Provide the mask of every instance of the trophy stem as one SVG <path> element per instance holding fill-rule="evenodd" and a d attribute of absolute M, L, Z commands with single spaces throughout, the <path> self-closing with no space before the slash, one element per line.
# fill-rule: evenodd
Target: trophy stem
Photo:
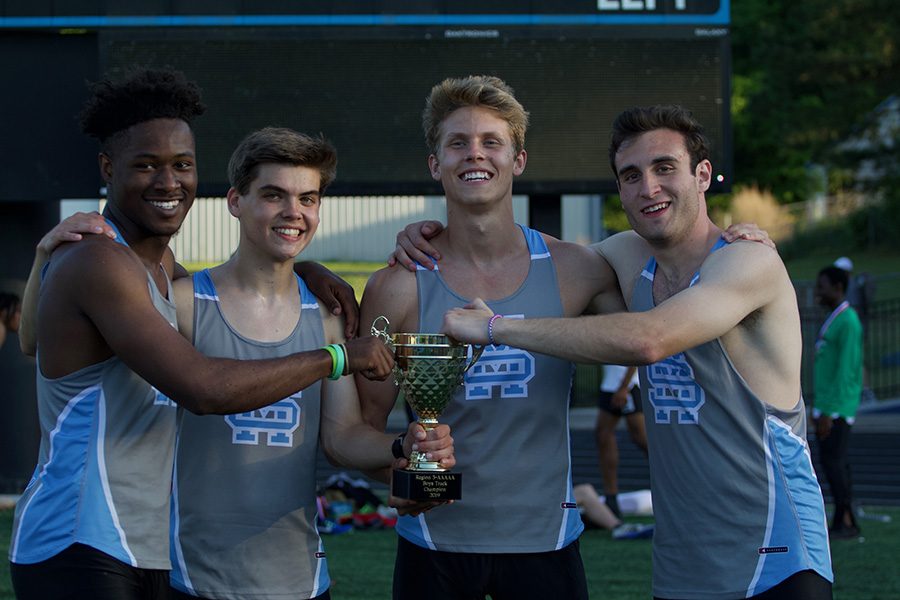
<path fill-rule="evenodd" d="M 421 471 L 444 472 L 448 470 L 440 466 L 439 461 L 430 461 L 426 459 L 426 454 L 418 451 L 413 451 L 410 456 L 408 470 Z M 419 418 L 418 422 L 423 428 L 427 432 L 435 427 L 440 423 L 434 418 Z"/>

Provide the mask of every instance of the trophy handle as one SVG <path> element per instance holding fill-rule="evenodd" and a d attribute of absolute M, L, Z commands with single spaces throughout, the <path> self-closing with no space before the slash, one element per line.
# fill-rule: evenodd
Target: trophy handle
<path fill-rule="evenodd" d="M 371 331 L 371 335 L 379 338 L 390 347 L 392 346 L 392 339 L 388 331 L 390 324 L 389 320 L 383 315 L 376 318 L 373 322 L 370 331 Z M 383 319 L 384 325 L 383 329 L 378 329 L 377 324 Z"/>
<path fill-rule="evenodd" d="M 485 346 L 481 345 L 472 345 L 473 353 L 471 359 L 466 366 L 463 372 L 467 372 L 478 360 L 484 352 Z"/>

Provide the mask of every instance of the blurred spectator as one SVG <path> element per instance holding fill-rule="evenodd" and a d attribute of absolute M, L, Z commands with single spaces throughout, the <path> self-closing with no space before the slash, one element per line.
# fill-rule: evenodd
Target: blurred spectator
<path fill-rule="evenodd" d="M 0 424 L 0 494 L 20 494 L 32 475 L 38 454 L 39 430 L 36 397 L 35 361 L 20 350 L 18 335 L 21 311 L 20 297 L 16 293 L 0 292 L 0 400 L 4 409 L 3 420 Z"/>
<path fill-rule="evenodd" d="M 595 433 L 606 504 L 619 520 L 623 517 L 617 501 L 618 488 L 618 479 L 617 474 L 619 455 L 615 431 L 621 417 L 624 417 L 631 440 L 647 455 L 647 439 L 636 367 L 629 367 L 617 365 L 604 365 Z"/>
<path fill-rule="evenodd" d="M 864 341 L 869 327 L 869 307 L 874 303 L 876 286 L 874 277 L 864 272 L 853 275 L 854 264 L 849 257 L 842 256 L 834 261 L 833 265 L 847 273 L 848 279 L 846 291 L 846 299 L 856 312 L 862 326 L 862 333 Z M 863 381 L 862 402 L 867 403 L 875 402 L 876 398 L 871 388 L 865 363 L 863 363 Z"/>
<path fill-rule="evenodd" d="M 651 538 L 654 530 L 653 524 L 631 523 L 625 523 L 612 512 L 590 483 L 574 485 L 573 493 L 583 521 L 588 528 L 600 528 L 610 530 L 614 540 Z"/>
<path fill-rule="evenodd" d="M 816 339 L 814 373 L 815 402 L 813 411 L 822 465 L 836 507 L 829 534 L 836 538 L 852 538 L 860 534 L 853 512 L 850 469 L 847 457 L 849 437 L 862 392 L 862 327 L 856 312 L 847 299 L 848 272 L 835 266 L 829 266 L 820 271 L 816 283 L 815 292 L 818 303 L 831 311 L 821 328 Z"/>
<path fill-rule="evenodd" d="M 17 295 L 6 292 L 0 292 L 0 348 L 4 344 L 8 332 L 18 332 L 21 315 L 21 299 Z"/>
<path fill-rule="evenodd" d="M 848 302 L 855 310 L 862 324 L 864 332 L 867 328 L 868 310 L 874 300 L 875 290 L 875 283 L 873 277 L 864 272 L 853 275 L 854 264 L 849 257 L 842 256 L 834 261 L 833 266 L 846 272 L 848 277 L 848 282 L 845 295 Z"/>

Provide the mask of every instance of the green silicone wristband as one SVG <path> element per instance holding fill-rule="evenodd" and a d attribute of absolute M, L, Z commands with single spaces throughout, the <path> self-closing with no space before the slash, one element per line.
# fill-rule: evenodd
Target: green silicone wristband
<path fill-rule="evenodd" d="M 343 374 L 345 363 L 345 356 L 343 351 L 338 344 L 332 344 L 328 346 L 333 352 L 333 356 L 335 361 L 332 372 L 329 378 L 333 380 L 339 379 Z"/>
<path fill-rule="evenodd" d="M 341 371 L 337 370 L 338 364 L 338 353 L 334 347 L 334 345 L 329 345 L 322 348 L 328 352 L 332 359 L 332 371 L 328 378 L 332 380 L 339 379 Z"/>

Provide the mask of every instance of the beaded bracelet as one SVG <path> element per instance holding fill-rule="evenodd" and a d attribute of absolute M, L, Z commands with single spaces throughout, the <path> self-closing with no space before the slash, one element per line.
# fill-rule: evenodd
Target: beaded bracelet
<path fill-rule="evenodd" d="M 337 344 L 331 344 L 322 348 L 330 354 L 332 361 L 332 371 L 328 378 L 332 380 L 337 380 L 342 376 L 345 364 L 345 359 L 344 354 Z"/>
<path fill-rule="evenodd" d="M 490 319 L 488 325 L 488 338 L 491 345 L 497 345 L 494 339 L 493 334 L 493 330 L 495 321 L 504 317 L 500 314 L 494 314 Z"/>

